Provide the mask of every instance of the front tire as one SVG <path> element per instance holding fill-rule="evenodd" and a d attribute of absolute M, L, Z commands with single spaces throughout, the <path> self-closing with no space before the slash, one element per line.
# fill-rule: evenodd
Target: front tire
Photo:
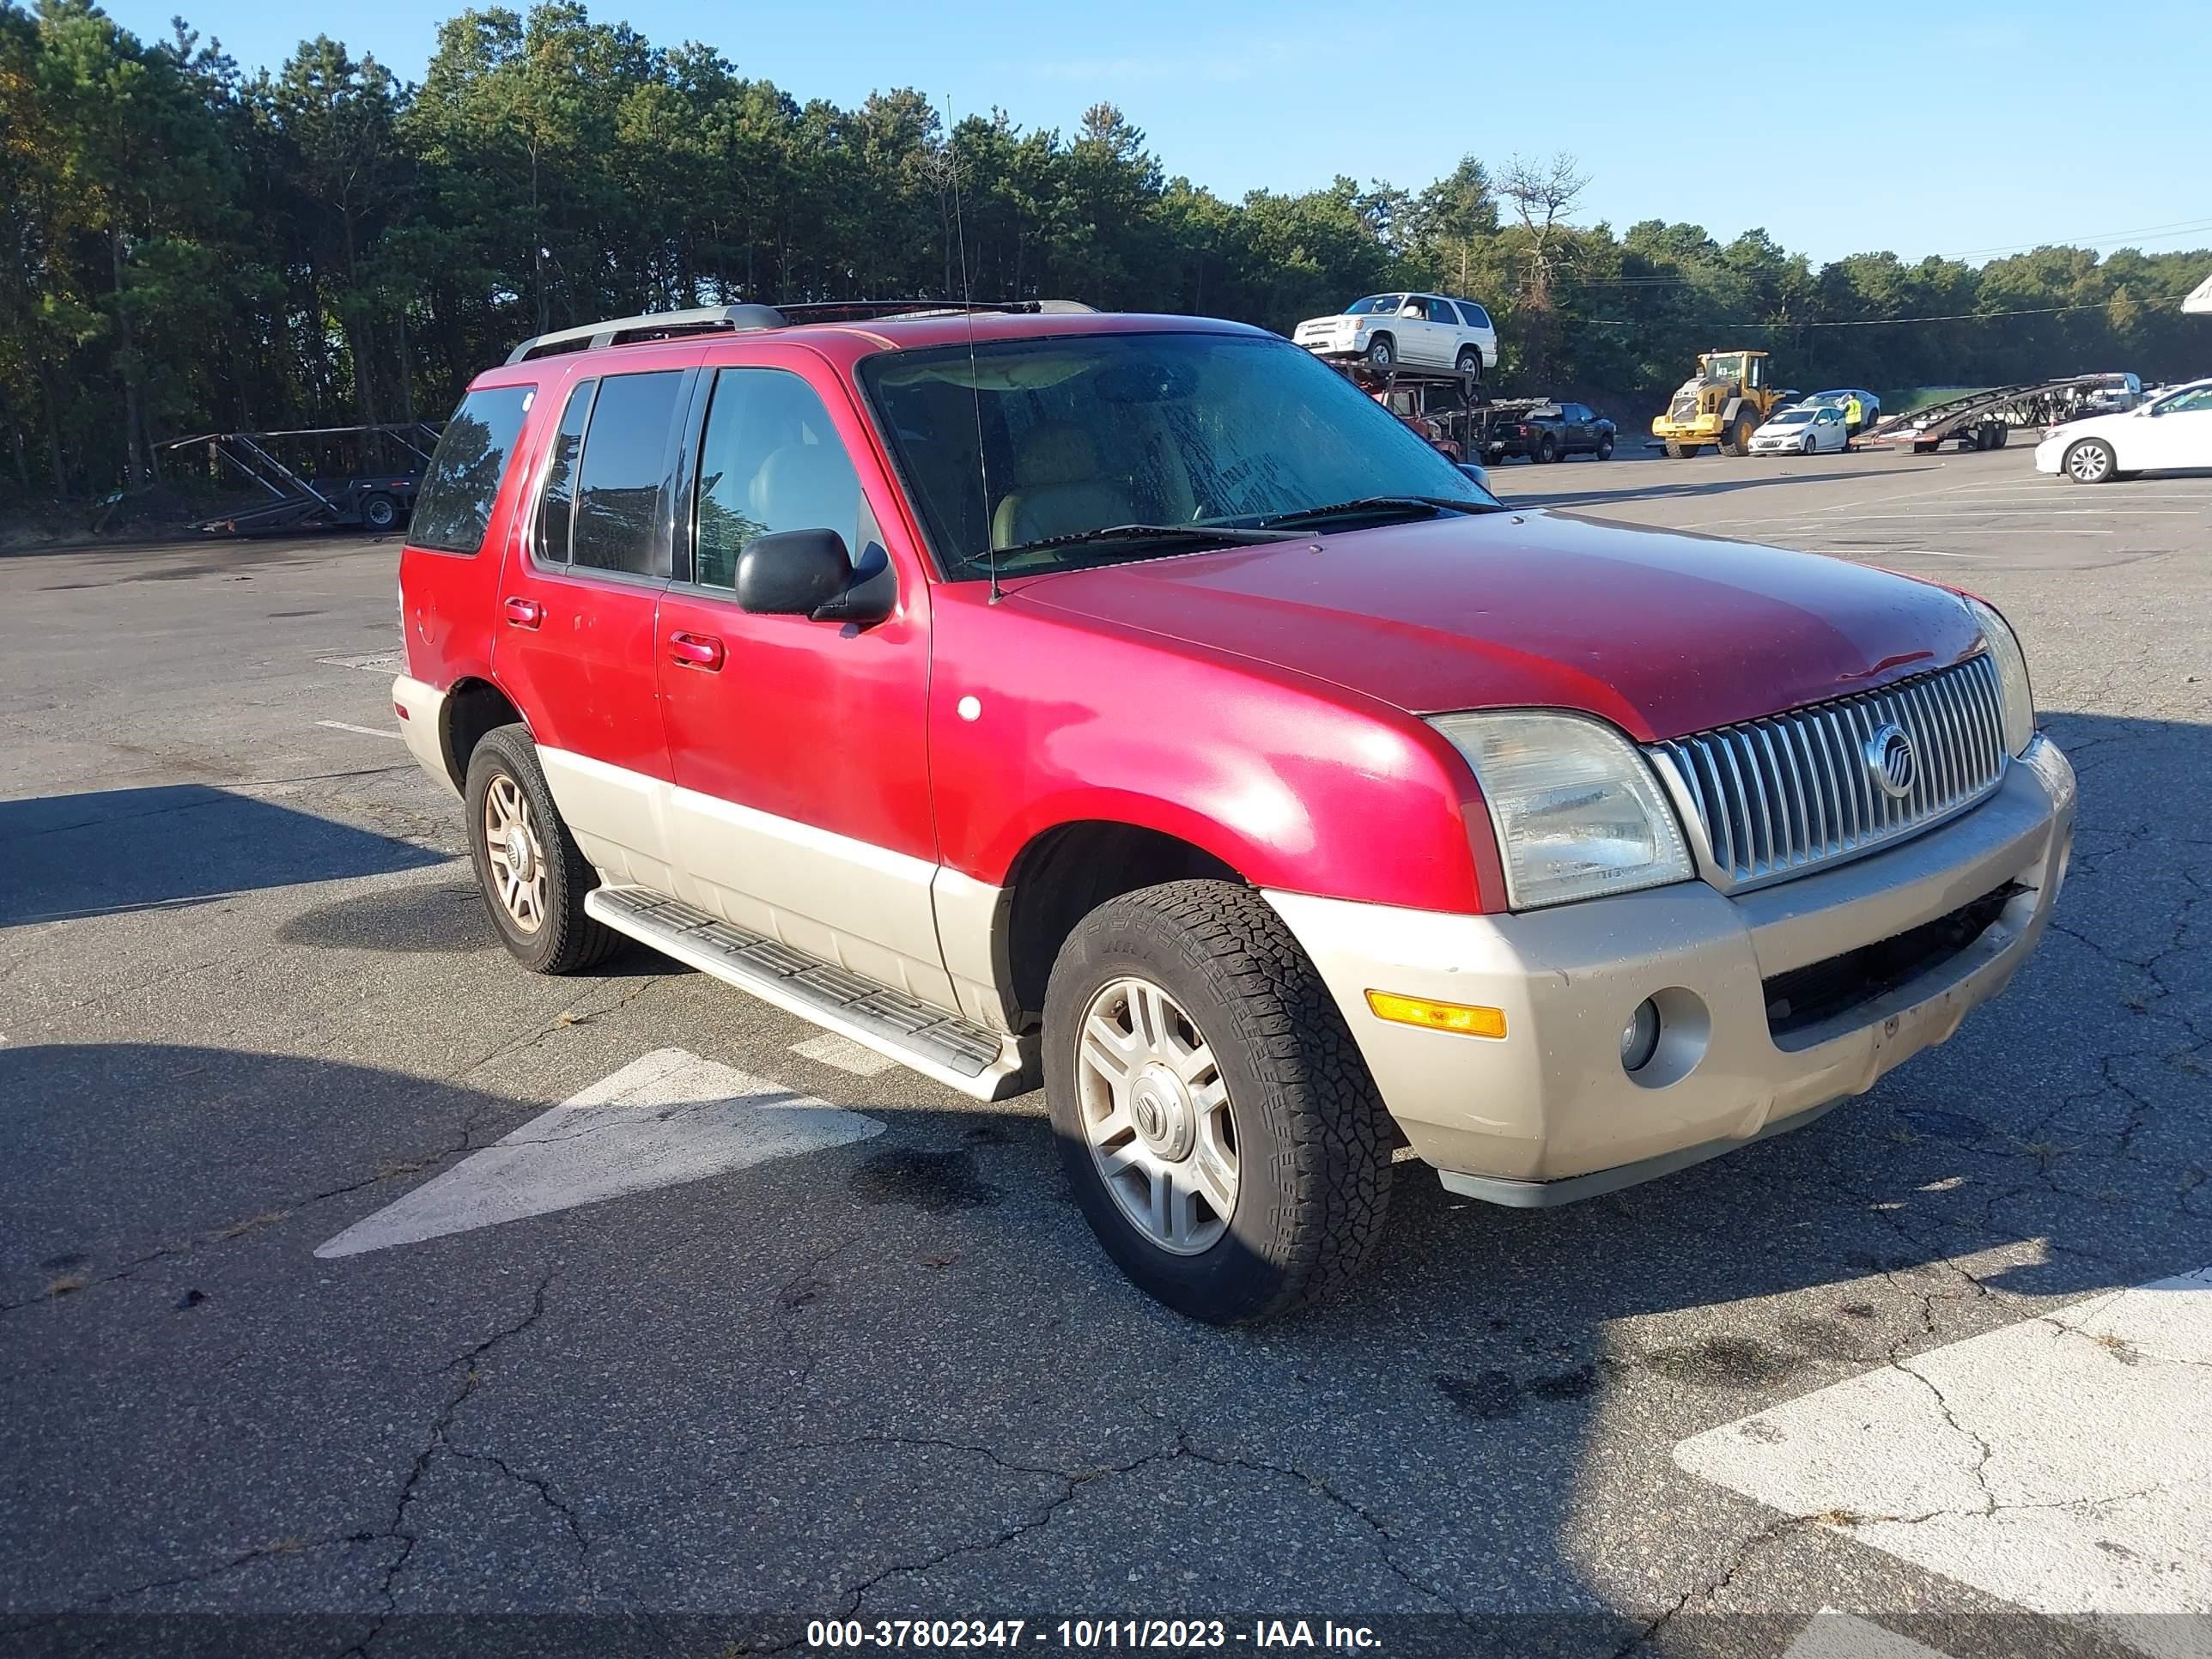
<path fill-rule="evenodd" d="M 1670 459 L 1687 459 L 1695 457 L 1699 446 L 1670 440 L 1663 441 L 1664 454 Z"/>
<path fill-rule="evenodd" d="M 1595 459 L 1601 462 L 1610 460 L 1614 450 L 1614 438 L 1610 433 L 1600 436 L 1595 453 Z"/>
<path fill-rule="evenodd" d="M 1739 458 L 1750 455 L 1752 437 L 1757 428 L 1758 422 L 1751 418 L 1740 416 L 1722 446 L 1724 451 Z"/>
<path fill-rule="evenodd" d="M 1387 373 L 1395 366 L 1395 349 L 1392 340 L 1387 336 L 1377 336 L 1370 343 L 1364 355 L 1364 360 L 1369 368 L 1376 373 Z"/>
<path fill-rule="evenodd" d="M 2112 447 L 2102 439 L 2087 438 L 2076 441 L 2065 451 L 2061 465 L 2062 473 L 2069 482 L 2078 484 L 2093 484 L 2112 481 L 2117 471 L 2117 456 Z"/>
<path fill-rule="evenodd" d="M 558 814 L 525 726 L 512 723 L 485 734 L 470 757 L 465 793 L 471 860 L 494 927 L 512 955 L 533 971 L 554 975 L 578 972 L 598 964 L 622 944 L 622 937 L 585 913 L 584 898 L 598 880 Z"/>
<path fill-rule="evenodd" d="M 1324 1298 L 1350 1282 L 1371 1255 L 1387 1209 L 1391 1139 L 1388 1117 L 1340 1011 L 1279 915 L 1254 890 L 1225 882 L 1188 880 L 1142 890 L 1105 904 L 1084 919 L 1061 949 L 1048 982 L 1042 1041 L 1048 1109 L 1076 1201 L 1106 1251 L 1137 1287 L 1178 1312 L 1212 1324 L 1259 1321 Z"/>

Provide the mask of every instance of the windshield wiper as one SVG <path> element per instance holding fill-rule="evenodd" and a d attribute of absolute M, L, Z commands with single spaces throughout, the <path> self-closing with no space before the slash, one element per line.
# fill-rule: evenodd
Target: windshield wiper
<path fill-rule="evenodd" d="M 1431 514 L 1449 511 L 1473 514 L 1505 510 L 1499 504 L 1438 496 L 1393 495 L 1364 497 L 1340 502 L 1265 515 L 1252 520 L 1256 527 L 1284 526 L 1354 514 L 1420 510 Z"/>
<path fill-rule="evenodd" d="M 1285 539 L 1285 535 L 1260 528 L 1243 528 L 1194 524 L 1177 525 L 1129 524 L 1037 539 L 967 555 L 958 563 L 963 569 L 988 562 L 994 556 L 1002 560 L 1044 550 L 1111 542 L 1156 543 L 1164 541 L 1200 542 L 1218 545 L 1262 544 Z"/>

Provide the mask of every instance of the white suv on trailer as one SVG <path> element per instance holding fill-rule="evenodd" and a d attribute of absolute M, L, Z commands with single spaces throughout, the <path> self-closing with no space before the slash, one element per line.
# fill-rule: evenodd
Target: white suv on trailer
<path fill-rule="evenodd" d="M 1307 319 L 1296 325 L 1294 342 L 1326 358 L 1357 358 L 1378 373 L 1402 366 L 1451 369 L 1481 380 L 1498 365 L 1497 331 L 1485 307 L 1473 301 L 1419 293 L 1391 293 L 1362 297 L 1337 314 Z"/>

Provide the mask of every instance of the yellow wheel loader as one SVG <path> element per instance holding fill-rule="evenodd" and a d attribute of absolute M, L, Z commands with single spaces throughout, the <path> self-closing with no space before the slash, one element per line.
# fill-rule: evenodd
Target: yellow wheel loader
<path fill-rule="evenodd" d="M 1752 435 L 1781 400 L 1780 393 L 1768 384 L 1767 352 L 1754 350 L 1708 351 L 1698 356 L 1697 374 L 1674 392 L 1666 413 L 1652 420 L 1651 429 L 1671 459 L 1694 455 L 1705 444 L 1717 444 L 1726 453 L 1748 455 Z"/>

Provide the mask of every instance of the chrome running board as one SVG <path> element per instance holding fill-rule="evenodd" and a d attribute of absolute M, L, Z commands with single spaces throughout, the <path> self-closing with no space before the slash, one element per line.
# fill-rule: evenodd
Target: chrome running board
<path fill-rule="evenodd" d="M 953 1089 L 985 1101 L 1007 1098 L 1036 1086 L 1025 1044 L 726 921 L 691 905 L 639 887 L 602 887 L 586 895 L 585 911 L 608 927 L 684 963 L 861 1044 Z"/>

